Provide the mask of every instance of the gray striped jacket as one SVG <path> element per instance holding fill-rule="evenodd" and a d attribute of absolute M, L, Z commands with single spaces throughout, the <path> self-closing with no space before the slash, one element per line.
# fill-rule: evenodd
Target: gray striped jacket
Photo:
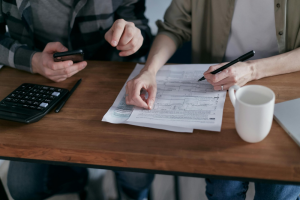
<path fill-rule="evenodd" d="M 145 0 L 74 0 L 73 10 L 71 15 L 70 26 L 68 37 L 68 50 L 83 49 L 85 53 L 85 59 L 92 60 L 103 60 L 128 61 L 139 58 L 147 53 L 150 47 L 151 39 L 151 31 L 147 24 L 148 22 L 144 15 L 145 7 Z M 30 0 L 0 0 L 0 64 L 31 72 L 31 59 L 34 53 L 43 50 L 46 44 L 36 40 L 34 36 L 34 32 Z M 138 52 L 126 58 L 122 58 L 118 56 L 118 51 L 107 43 L 104 38 L 105 33 L 109 30 L 113 23 L 116 19 L 122 19 L 133 22 L 141 31 L 144 37 L 144 41 L 143 45 Z M 9 34 L 5 30 L 5 25 L 8 25 Z"/>

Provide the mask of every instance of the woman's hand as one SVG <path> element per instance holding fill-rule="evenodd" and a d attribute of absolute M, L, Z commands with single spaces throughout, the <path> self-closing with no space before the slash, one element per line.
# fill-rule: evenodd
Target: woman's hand
<path fill-rule="evenodd" d="M 222 90 L 222 86 L 223 86 L 223 90 L 227 90 L 233 85 L 237 85 L 242 86 L 246 84 L 248 82 L 256 79 L 256 72 L 253 61 L 249 61 L 245 62 L 239 62 L 224 70 L 219 73 L 215 74 L 213 74 L 209 73 L 221 67 L 228 63 L 223 63 L 216 65 L 211 66 L 204 74 L 204 76 L 208 82 L 212 84 L 214 86 L 214 90 Z"/>
<path fill-rule="evenodd" d="M 140 74 L 133 79 L 127 82 L 126 89 L 126 104 L 131 105 L 133 105 L 145 108 L 151 110 L 153 107 L 156 95 L 157 90 L 156 79 L 156 74 L 152 72 L 148 71 L 141 71 Z M 141 92 L 144 88 L 148 93 L 148 99 L 145 98 L 145 93 Z"/>

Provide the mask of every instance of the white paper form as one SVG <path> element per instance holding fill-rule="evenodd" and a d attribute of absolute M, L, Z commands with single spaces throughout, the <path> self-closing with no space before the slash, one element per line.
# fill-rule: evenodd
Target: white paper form
<path fill-rule="evenodd" d="M 226 91 L 214 91 L 213 86 L 206 81 L 198 82 L 198 79 L 202 77 L 204 72 L 206 71 L 211 64 L 202 65 L 198 64 L 196 65 L 167 65 L 162 67 L 157 74 L 156 78 L 157 82 L 157 93 L 155 102 L 152 110 L 147 110 L 140 108 L 134 108 L 134 109 L 130 117 L 127 121 L 132 122 L 157 124 L 190 128 L 214 131 L 220 131 L 222 122 L 223 110 L 226 95 Z"/>
<path fill-rule="evenodd" d="M 121 91 L 117 97 L 113 105 L 109 110 L 104 116 L 102 120 L 103 121 L 112 123 L 117 124 L 123 123 L 124 124 L 128 124 L 145 127 L 152 128 L 167 130 L 169 131 L 182 132 L 192 133 L 193 129 L 189 128 L 179 127 L 170 126 L 166 125 L 154 124 L 148 124 L 137 122 L 139 123 L 133 122 L 128 122 L 127 120 L 130 116 L 133 110 L 134 106 L 126 105 L 125 96 L 126 89 L 125 91 L 125 89 L 126 83 L 125 83 Z M 134 78 L 135 76 L 139 74 L 140 71 L 143 67 L 143 65 L 137 65 L 129 77 L 126 82 Z"/>

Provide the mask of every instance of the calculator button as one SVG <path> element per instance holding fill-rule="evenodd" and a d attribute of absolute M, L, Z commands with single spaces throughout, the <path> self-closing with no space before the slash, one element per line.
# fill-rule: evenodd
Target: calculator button
<path fill-rule="evenodd" d="M 29 99 L 30 97 L 29 96 L 25 96 L 24 99 Z"/>
<path fill-rule="evenodd" d="M 49 95 L 44 95 L 46 94 L 42 95 L 43 98 L 47 98 L 48 96 Z"/>
<path fill-rule="evenodd" d="M 29 105 L 25 105 L 27 104 L 23 105 L 24 108 L 29 108 Z"/>
<path fill-rule="evenodd" d="M 35 94 L 31 92 L 27 94 L 31 96 Z"/>
<path fill-rule="evenodd" d="M 38 94 L 35 94 L 36 97 L 38 97 L 42 94 L 36 93 Z"/>
<path fill-rule="evenodd" d="M 19 99 L 14 99 L 11 101 L 15 102 L 15 103 L 19 101 Z"/>
<path fill-rule="evenodd" d="M 13 93 L 12 95 L 11 93 L 11 97 L 16 97 L 17 95 Z"/>
<path fill-rule="evenodd" d="M 23 91 L 19 93 L 21 94 L 22 95 L 26 94 L 27 93 Z"/>
<path fill-rule="evenodd" d="M 27 92 L 32 90 L 28 88 L 25 88 L 24 91 Z"/>
<path fill-rule="evenodd" d="M 61 92 L 63 90 L 59 88 L 60 89 L 56 89 L 57 92 Z"/>
<path fill-rule="evenodd" d="M 53 91 L 55 90 L 55 88 L 51 88 L 48 90 Z"/>
<path fill-rule="evenodd" d="M 22 91 L 16 90 L 18 91 L 14 91 L 15 94 L 18 94 Z"/>
<path fill-rule="evenodd" d="M 31 109 L 36 109 L 36 106 L 30 106 Z"/>
<path fill-rule="evenodd" d="M 37 110 L 43 110 L 45 108 L 41 107 L 37 107 Z"/>
<path fill-rule="evenodd" d="M 45 101 L 44 99 L 44 102 L 49 103 L 53 100 L 46 99 Z"/>
<path fill-rule="evenodd" d="M 54 99 L 56 97 L 51 95 L 49 98 L 50 99 Z"/>
<path fill-rule="evenodd" d="M 37 106 L 41 103 L 38 102 L 34 102 L 33 105 Z"/>
<path fill-rule="evenodd" d="M 26 103 L 26 100 L 20 100 L 20 103 L 24 103 L 22 104 Z"/>
<path fill-rule="evenodd" d="M 14 103 L 16 104 L 11 104 L 10 106 L 14 108 L 18 107 L 19 106 L 23 106 L 20 104 Z"/>
<path fill-rule="evenodd" d="M 33 89 L 33 92 L 38 92 L 40 90 L 37 89 Z"/>
<path fill-rule="evenodd" d="M 22 85 L 21 88 L 21 89 L 25 89 L 26 87 L 26 85 Z"/>
<path fill-rule="evenodd" d="M 28 103 L 29 105 L 33 103 L 32 101 L 27 101 L 27 105 Z"/>
<path fill-rule="evenodd" d="M 31 100 L 36 100 L 36 97 L 32 97 Z"/>
<path fill-rule="evenodd" d="M 50 88 L 45 86 L 41 88 L 44 90 L 48 90 Z"/>
<path fill-rule="evenodd" d="M 46 108 L 48 105 L 48 103 L 44 103 L 44 102 L 40 104 L 40 107 Z"/>
<path fill-rule="evenodd" d="M 8 102 L 11 101 L 12 99 L 13 98 L 9 98 L 9 97 L 4 100 Z"/>
<path fill-rule="evenodd" d="M 52 95 L 58 97 L 60 94 L 60 92 L 53 92 Z"/>
<path fill-rule="evenodd" d="M 53 92 L 51 91 L 47 91 L 46 94 L 51 94 Z"/>
<path fill-rule="evenodd" d="M 22 95 L 18 95 L 17 98 L 22 98 L 24 96 Z"/>
<path fill-rule="evenodd" d="M 38 92 L 43 93 L 45 92 L 45 90 L 41 90 Z"/>

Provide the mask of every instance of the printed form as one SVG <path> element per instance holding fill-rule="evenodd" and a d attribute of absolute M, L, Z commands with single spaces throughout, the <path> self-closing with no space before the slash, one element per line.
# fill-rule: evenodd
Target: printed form
<path fill-rule="evenodd" d="M 139 74 L 139 73 L 143 67 L 143 65 L 137 65 L 127 80 L 112 106 L 109 110 L 104 116 L 102 120 L 102 121 L 117 124 L 128 124 L 138 126 L 160 129 L 177 132 L 181 132 L 192 133 L 194 129 L 190 128 L 180 127 L 164 125 L 157 124 L 141 123 L 129 122 L 128 119 L 132 113 L 134 106 L 130 105 L 127 105 L 125 99 L 125 92 L 126 92 L 125 88 L 127 81 L 131 80 L 132 79 Z"/>
<path fill-rule="evenodd" d="M 198 64 L 193 65 L 167 65 L 162 67 L 157 74 L 156 78 L 157 82 L 157 94 L 153 109 L 149 110 L 135 107 L 127 122 L 156 124 L 182 127 L 212 131 L 220 131 L 221 129 L 224 103 L 226 98 L 226 91 L 215 91 L 212 85 L 205 81 L 198 82 L 198 79 L 202 77 L 204 72 L 206 71 L 211 64 L 202 65 Z"/>
<path fill-rule="evenodd" d="M 193 129 L 199 129 L 213 131 L 220 131 L 222 122 L 223 110 L 226 95 L 226 91 L 214 91 L 213 86 L 206 81 L 197 82 L 198 80 L 208 68 L 211 64 L 195 64 L 191 65 L 169 65 L 163 66 L 157 74 L 157 93 L 155 102 L 152 110 L 148 110 L 132 106 L 126 105 L 125 98 L 125 84 L 118 96 L 113 105 L 101 120 L 112 123 L 122 123 L 145 127 L 161 129 L 178 132 L 193 132 Z M 135 77 L 143 67 L 143 65 L 137 64 L 127 81 Z"/>

